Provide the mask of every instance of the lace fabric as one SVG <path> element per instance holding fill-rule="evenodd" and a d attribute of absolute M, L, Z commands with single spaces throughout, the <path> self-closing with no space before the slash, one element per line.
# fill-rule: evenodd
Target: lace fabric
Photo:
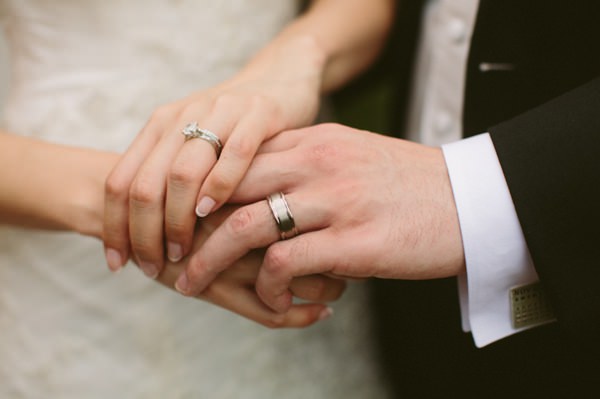
<path fill-rule="evenodd" d="M 0 226 L 0 397 L 13 398 L 343 398 L 381 398 L 386 396 L 371 353 L 363 287 L 354 285 L 336 307 L 333 319 L 305 330 L 271 331 L 204 302 L 187 299 L 145 278 L 133 264 L 117 275 L 112 275 L 105 266 L 100 242 L 71 234 L 36 232 Z M 155 107 L 231 76 L 254 52 L 270 40 L 298 11 L 298 1 L 268 0 L 150 0 L 2 0 L 0 6 L 10 50 L 11 90 L 7 99 L 2 127 L 12 132 L 61 143 L 121 151 L 132 141 Z"/>

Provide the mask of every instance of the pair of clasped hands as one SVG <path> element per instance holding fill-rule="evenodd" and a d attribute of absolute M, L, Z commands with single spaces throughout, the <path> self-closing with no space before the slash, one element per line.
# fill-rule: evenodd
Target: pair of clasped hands
<path fill-rule="evenodd" d="M 237 78 L 162 107 L 155 112 L 106 180 L 103 237 L 107 262 L 111 271 L 119 270 L 130 258 L 148 275 L 188 296 L 199 297 L 270 327 L 304 327 L 332 314 L 326 303 L 337 299 L 345 291 L 345 278 L 431 278 L 457 274 L 463 263 L 457 217 L 441 150 L 333 124 L 305 127 L 314 121 L 319 107 L 321 77 L 306 67 L 306 73 L 286 75 L 286 68 L 272 71 L 265 67 L 259 75 L 242 72 Z M 283 241 L 273 214 L 265 198 L 278 191 L 284 193 L 299 234 Z M 181 132 L 190 122 L 217 135 L 224 146 L 219 156 L 209 141 L 198 138 L 187 139 Z"/>

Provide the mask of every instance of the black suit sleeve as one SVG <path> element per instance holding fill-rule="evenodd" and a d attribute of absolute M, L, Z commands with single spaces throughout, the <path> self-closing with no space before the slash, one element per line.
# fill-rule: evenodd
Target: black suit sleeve
<path fill-rule="evenodd" d="M 560 327 L 588 346 L 600 347 L 598 343 L 600 336 L 600 78 L 526 113 L 490 129 L 490 133 L 511 193 L 512 198 L 536 269 L 555 309 Z"/>

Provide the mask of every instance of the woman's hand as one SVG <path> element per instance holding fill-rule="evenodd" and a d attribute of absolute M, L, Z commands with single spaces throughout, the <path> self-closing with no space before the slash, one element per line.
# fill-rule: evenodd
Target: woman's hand
<path fill-rule="evenodd" d="M 265 306 L 256 293 L 255 286 L 264 251 L 253 251 L 237 261 L 229 268 L 218 275 L 198 297 L 266 326 L 272 328 L 295 327 L 306 327 L 331 315 L 331 309 L 323 303 L 337 300 L 346 288 L 343 280 L 322 276 L 307 276 L 292 280 L 290 289 L 294 296 L 309 302 L 293 305 L 286 313 L 278 313 Z M 198 249 L 206 240 L 217 226 L 234 211 L 232 207 L 226 207 L 206 218 L 198 228 L 194 244 L 194 250 Z M 168 262 L 157 280 L 168 287 L 173 288 L 175 280 L 185 268 L 187 258 L 177 263 Z"/>
<path fill-rule="evenodd" d="M 117 154 L 54 144 L 0 132 L 0 167 L 0 189 L 0 223 L 9 223 L 25 227 L 75 231 L 98 238 L 102 237 L 103 201 L 103 186 L 107 175 L 119 159 Z M 323 276 L 311 276 L 295 279 L 290 286 L 295 296 L 310 303 L 296 304 L 286 314 L 277 314 L 265 306 L 259 299 L 255 290 L 255 283 L 264 252 L 254 251 L 238 261 L 228 270 L 219 275 L 199 297 L 269 327 L 300 327 L 307 326 L 328 316 L 331 310 L 323 303 L 335 300 L 343 293 L 345 286 L 344 281 Z M 203 220 L 193 244 L 196 251 L 211 233 L 233 210 L 229 206 Z M 184 268 L 188 258 L 178 263 L 169 263 L 158 280 L 172 289 L 177 277 Z"/>
<path fill-rule="evenodd" d="M 282 130 L 304 126 L 314 120 L 318 107 L 320 94 L 339 87 L 366 68 L 375 58 L 382 47 L 393 20 L 395 0 L 312 0 L 307 11 L 287 26 L 234 78 L 212 89 L 193 94 L 185 99 L 162 107 L 156 111 L 107 181 L 104 232 L 107 261 L 112 271 L 120 268 L 130 255 L 130 249 L 148 276 L 155 277 L 163 266 L 165 237 L 168 258 L 176 261 L 190 252 L 195 212 L 202 217 L 218 208 L 227 200 L 244 175 L 259 145 Z M 199 128 L 215 133 L 224 146 L 220 159 L 216 163 L 215 150 L 204 139 L 194 139 L 185 144 L 180 131 L 191 122 L 197 122 Z"/>
<path fill-rule="evenodd" d="M 156 111 L 106 181 L 104 236 L 107 260 L 110 268 L 116 270 L 121 267 L 131 254 L 148 276 L 155 278 L 164 266 L 164 241 L 170 261 L 177 261 L 190 252 L 196 215 L 203 217 L 222 206 L 242 179 L 260 144 L 282 130 L 305 125 L 313 121 L 318 111 L 323 61 L 316 43 L 307 37 L 286 41 L 286 46 L 271 46 L 257 56 L 253 62 L 232 79 L 216 87 L 195 93 L 184 99 L 161 107 Z M 218 136 L 223 145 L 219 160 L 212 144 L 202 139 L 192 139 L 186 142 L 181 129 L 193 122 Z"/>

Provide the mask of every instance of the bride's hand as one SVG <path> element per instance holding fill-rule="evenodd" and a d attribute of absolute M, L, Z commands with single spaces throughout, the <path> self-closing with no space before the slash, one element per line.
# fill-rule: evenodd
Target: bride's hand
<path fill-rule="evenodd" d="M 291 290 L 294 296 L 309 302 L 293 305 L 286 313 L 277 313 L 266 306 L 259 298 L 255 289 L 255 285 L 264 252 L 260 251 L 254 251 L 240 259 L 229 268 L 218 275 L 202 293 L 196 297 L 207 301 L 271 328 L 296 327 L 306 327 L 329 316 L 332 311 L 323 303 L 337 300 L 344 291 L 345 285 L 343 280 L 322 276 L 310 276 L 294 279 L 291 284 Z M 224 208 L 218 212 L 207 217 L 198 229 L 194 244 L 194 249 L 199 248 L 216 227 L 232 212 L 231 208 Z M 172 289 L 175 281 L 187 264 L 187 258 L 177 263 L 168 262 L 156 280 Z"/>
<path fill-rule="evenodd" d="M 235 77 L 215 88 L 193 94 L 182 100 L 162 107 L 156 111 L 117 167 L 106 182 L 104 237 L 107 259 L 112 271 L 120 268 L 129 256 L 131 250 L 148 275 L 156 276 L 164 265 L 163 228 L 165 232 L 169 259 L 178 259 L 189 253 L 195 217 L 194 212 L 205 215 L 219 208 L 230 196 L 244 175 L 259 145 L 282 130 L 300 127 L 313 121 L 317 112 L 320 94 L 340 87 L 367 67 L 376 57 L 392 24 L 395 2 L 387 0 L 365 2 L 361 0 L 314 0 L 304 13 L 287 26 Z M 204 139 L 193 139 L 184 145 L 184 138 L 179 132 L 191 122 L 197 122 L 198 127 L 216 134 L 224 146 L 220 159 L 215 163 L 215 149 Z"/>
<path fill-rule="evenodd" d="M 271 46 L 258 55 L 252 63 L 233 78 L 216 87 L 195 93 L 181 100 L 158 108 L 106 181 L 104 236 L 107 260 L 111 270 L 118 270 L 131 255 L 137 261 L 148 276 L 155 278 L 164 266 L 164 242 L 166 241 L 167 257 L 174 262 L 182 258 L 192 249 L 192 237 L 197 215 L 203 217 L 222 206 L 227 200 L 243 177 L 260 144 L 282 130 L 305 125 L 313 121 L 318 110 L 323 66 L 321 54 L 314 41 L 304 38 L 300 38 L 284 46 Z M 197 121 L 197 127 L 214 133 L 220 140 L 223 146 L 220 158 L 209 140 L 201 138 L 186 141 L 182 131 L 187 125 Z"/>

